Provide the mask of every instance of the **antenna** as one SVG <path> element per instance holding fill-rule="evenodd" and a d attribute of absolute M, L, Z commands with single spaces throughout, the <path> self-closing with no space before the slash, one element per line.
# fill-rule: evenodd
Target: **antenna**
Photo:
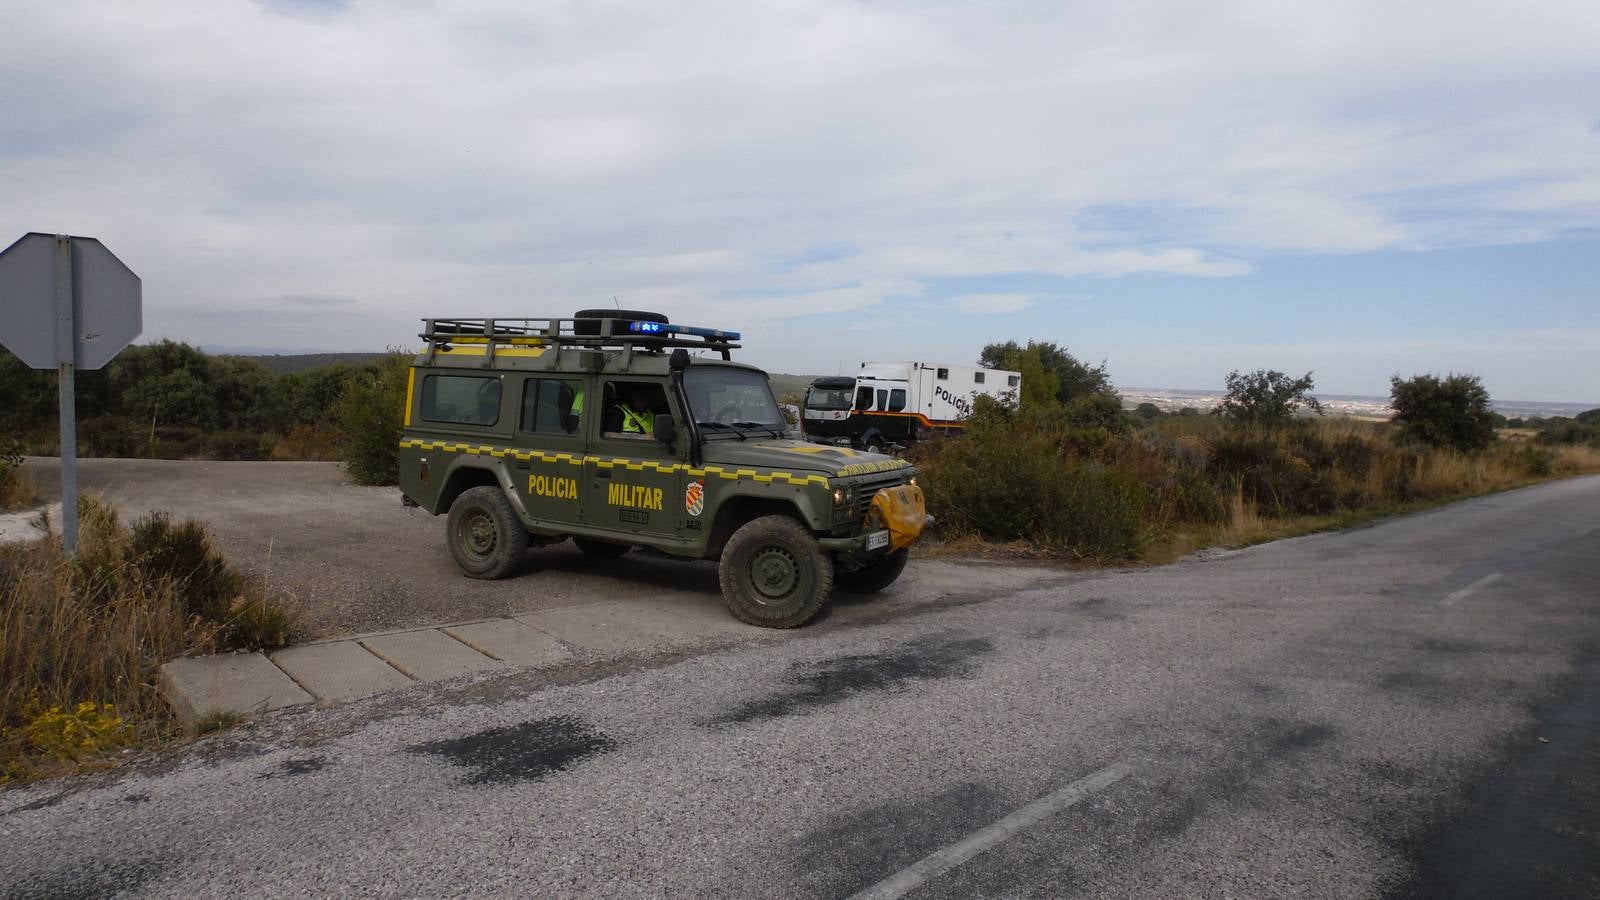
<path fill-rule="evenodd" d="M 613 299 L 614 303 L 614 307 L 620 312 L 620 305 L 616 296 L 614 294 Z"/>

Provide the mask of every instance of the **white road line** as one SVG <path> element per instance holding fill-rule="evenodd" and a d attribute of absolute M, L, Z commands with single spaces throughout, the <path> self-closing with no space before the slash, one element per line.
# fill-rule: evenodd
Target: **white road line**
<path fill-rule="evenodd" d="M 903 870 L 854 895 L 853 900 L 891 900 L 901 897 L 931 879 L 962 864 L 1060 810 L 1075 805 L 1089 796 L 1114 784 L 1132 771 L 1132 766 L 1126 763 L 1116 763 L 1073 782 L 1020 808 L 1011 814 L 955 843 L 942 848 Z"/>
<path fill-rule="evenodd" d="M 1471 595 L 1502 578 L 1502 573 L 1492 573 L 1481 578 L 1471 584 L 1448 595 L 1441 601 L 1441 605 L 1450 605 Z"/>

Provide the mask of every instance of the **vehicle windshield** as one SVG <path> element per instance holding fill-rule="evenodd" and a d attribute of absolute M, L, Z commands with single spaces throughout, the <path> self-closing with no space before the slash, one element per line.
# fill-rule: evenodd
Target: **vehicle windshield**
<path fill-rule="evenodd" d="M 684 387 L 696 422 L 738 427 L 786 429 L 786 422 L 775 400 L 766 377 L 758 371 L 720 366 L 692 366 L 684 374 Z"/>
<path fill-rule="evenodd" d="M 849 410 L 853 391 L 849 388 L 829 389 L 825 388 L 812 388 L 807 395 L 806 404 L 807 408 L 818 410 Z"/>

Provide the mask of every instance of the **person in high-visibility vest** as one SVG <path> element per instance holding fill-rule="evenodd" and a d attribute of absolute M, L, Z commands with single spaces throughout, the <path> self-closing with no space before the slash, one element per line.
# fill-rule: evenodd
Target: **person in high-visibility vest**
<path fill-rule="evenodd" d="M 612 407 L 606 418 L 605 432 L 618 433 L 632 437 L 649 437 L 653 436 L 654 413 L 650 408 L 654 395 L 646 385 L 633 385 L 630 390 L 627 402 L 619 402 Z"/>

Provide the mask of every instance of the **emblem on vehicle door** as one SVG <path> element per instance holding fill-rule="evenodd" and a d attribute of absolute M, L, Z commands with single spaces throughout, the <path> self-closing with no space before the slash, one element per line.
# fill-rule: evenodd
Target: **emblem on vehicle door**
<path fill-rule="evenodd" d="M 704 481 L 693 481 L 688 483 L 685 494 L 685 504 L 687 513 L 691 516 L 700 516 L 704 509 Z"/>

